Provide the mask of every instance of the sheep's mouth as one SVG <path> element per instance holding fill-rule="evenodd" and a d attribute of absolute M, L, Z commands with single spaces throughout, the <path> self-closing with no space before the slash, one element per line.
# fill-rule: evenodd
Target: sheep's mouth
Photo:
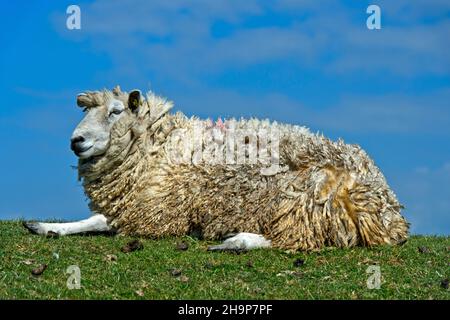
<path fill-rule="evenodd" d="M 74 152 L 78 157 L 83 156 L 84 152 L 85 153 L 93 147 L 93 145 L 83 148 L 79 149 L 75 149 Z"/>
<path fill-rule="evenodd" d="M 79 157 L 79 164 L 82 166 L 87 166 L 95 164 L 102 156 L 101 155 L 99 156 L 91 155 L 93 156 L 85 157 Z"/>

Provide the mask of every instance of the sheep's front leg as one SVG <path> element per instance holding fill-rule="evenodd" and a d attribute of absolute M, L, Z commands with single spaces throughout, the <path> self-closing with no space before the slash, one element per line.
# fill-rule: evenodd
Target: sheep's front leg
<path fill-rule="evenodd" d="M 221 244 L 207 247 L 209 251 L 245 250 L 255 249 L 260 248 L 267 248 L 271 247 L 271 241 L 266 239 L 261 235 L 250 233 L 246 233 L 242 232 L 244 233 L 239 233 L 227 239 Z"/>
<path fill-rule="evenodd" d="M 92 232 L 113 232 L 113 228 L 108 224 L 105 216 L 98 214 L 86 219 L 75 222 L 61 223 L 26 222 L 23 223 L 24 227 L 32 233 L 42 235 L 47 235 L 50 231 L 59 235 L 66 235 L 83 233 Z"/>

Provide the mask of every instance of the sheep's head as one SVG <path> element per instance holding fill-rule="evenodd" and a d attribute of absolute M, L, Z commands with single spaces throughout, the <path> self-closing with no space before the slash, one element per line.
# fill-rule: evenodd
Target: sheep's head
<path fill-rule="evenodd" d="M 140 91 L 136 90 L 132 91 L 128 94 L 120 91 L 117 86 L 112 92 L 106 91 L 87 92 L 78 95 L 77 100 L 78 106 L 82 107 L 86 114 L 74 131 L 71 138 L 71 148 L 80 159 L 84 159 L 105 154 L 110 145 L 111 139 L 111 133 L 117 125 L 128 127 L 124 128 L 126 132 L 134 121 L 137 116 L 139 107 L 142 103 Z M 122 141 L 126 145 L 128 141 Z"/>
<path fill-rule="evenodd" d="M 133 137 L 139 136 L 154 124 L 160 117 L 171 109 L 172 103 L 149 93 L 146 100 L 142 96 L 140 90 L 134 90 L 129 93 L 122 92 L 118 86 L 112 91 L 100 91 L 81 93 L 77 98 L 77 102 L 78 106 L 82 107 L 86 115 L 78 125 L 74 131 L 71 138 L 71 148 L 80 159 L 88 159 L 101 156 L 107 154 L 114 156 L 120 153 L 128 147 Z"/>

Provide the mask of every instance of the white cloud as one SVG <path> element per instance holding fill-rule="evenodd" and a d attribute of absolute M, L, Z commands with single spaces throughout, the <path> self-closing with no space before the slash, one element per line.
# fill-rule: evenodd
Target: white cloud
<path fill-rule="evenodd" d="M 450 73 L 450 60 L 446 49 L 447 39 L 450 32 L 450 21 L 441 18 L 446 6 L 441 0 L 425 1 L 420 0 L 413 5 L 405 0 L 380 2 L 385 24 L 380 32 L 366 29 L 364 5 L 347 7 L 339 1 L 329 1 L 325 6 L 313 0 L 303 1 L 284 0 L 274 3 L 259 1 L 150 1 L 114 1 L 98 0 L 92 4 L 81 7 L 84 18 L 82 37 L 91 44 L 94 50 L 107 54 L 113 62 L 113 68 L 103 75 L 105 79 L 116 79 L 121 82 L 147 83 L 157 76 L 181 87 L 169 96 L 184 110 L 211 110 L 216 114 L 226 110 L 230 115 L 277 116 L 280 120 L 297 122 L 322 130 L 338 130 L 344 132 L 408 133 L 436 133 L 449 135 L 450 111 L 446 103 L 450 100 L 450 91 L 443 89 L 430 91 L 425 95 L 401 93 L 382 95 L 370 95 L 342 94 L 335 104 L 326 109 L 317 110 L 297 99 L 272 92 L 257 94 L 245 94 L 209 87 L 204 78 L 232 69 L 239 70 L 247 66 L 280 60 L 314 70 L 319 74 L 336 74 L 345 79 L 347 74 L 358 73 L 396 75 L 400 78 L 434 74 L 441 75 Z M 271 12 L 297 18 L 283 26 L 267 25 L 248 27 L 244 23 L 249 17 L 262 16 Z M 236 29 L 220 38 L 213 38 L 211 28 L 215 21 L 226 21 Z M 429 17 L 434 17 L 433 21 L 423 22 Z M 64 31 L 70 38 L 73 32 Z"/>
<path fill-rule="evenodd" d="M 113 1 L 100 0 L 82 7 L 83 28 L 79 34 L 62 29 L 64 24 L 58 22 L 58 29 L 66 36 L 88 40 L 96 51 L 108 54 L 116 64 L 118 74 L 132 71 L 168 73 L 172 78 L 182 82 L 193 82 L 201 75 L 221 72 L 231 67 L 240 67 L 267 62 L 277 59 L 285 59 L 304 67 L 314 67 L 324 72 L 344 74 L 350 72 L 378 73 L 387 71 L 402 76 L 411 76 L 423 74 L 449 74 L 450 66 L 446 45 L 450 30 L 450 23 L 440 13 L 439 8 L 445 12 L 447 6 L 441 1 L 420 1 L 413 6 L 407 0 L 380 3 L 386 17 L 382 30 L 370 32 L 365 26 L 365 8 L 348 8 L 338 1 L 331 1 L 324 5 L 314 1 L 283 1 L 269 4 L 262 1 L 150 1 Z M 243 24 L 249 17 L 268 15 L 272 12 L 288 15 L 294 20 L 283 27 L 268 24 L 257 27 L 248 27 Z M 237 29 L 219 40 L 211 35 L 212 24 L 218 21 L 225 21 Z M 396 23 L 399 21 L 414 21 L 413 25 Z M 436 21 L 424 22 L 428 17 L 434 17 Z M 319 60 L 324 56 L 330 57 L 326 62 Z"/>
<path fill-rule="evenodd" d="M 413 233 L 448 234 L 450 223 L 450 200 L 449 196 L 450 174 L 450 161 L 436 168 L 428 167 L 419 167 L 411 172 L 396 172 L 392 177 L 393 179 L 392 184 L 400 200 L 405 206 L 404 213 L 411 223 L 411 229 Z"/>
<path fill-rule="evenodd" d="M 342 43 L 346 50 L 346 54 L 341 59 L 337 59 L 330 67 L 332 71 L 342 73 L 357 71 L 362 72 L 386 71 L 403 76 L 414 76 L 418 74 L 428 73 L 444 75 L 450 73 L 450 59 L 447 51 L 446 44 L 450 35 L 450 22 L 444 21 L 431 25 L 420 25 L 404 27 L 392 26 L 387 26 L 376 32 L 354 28 L 342 37 Z"/>
<path fill-rule="evenodd" d="M 404 134 L 413 133 L 449 135 L 450 119 L 450 109 L 447 104 L 450 99 L 450 90 L 440 90 L 424 95 L 406 95 L 402 94 L 371 96 L 345 95 L 335 105 L 328 108 L 315 109 L 299 101 L 284 95 L 271 93 L 260 95 L 243 95 L 232 91 L 215 89 L 198 92 L 184 93 L 179 96 L 170 97 L 175 100 L 177 106 L 182 106 L 182 110 L 193 114 L 201 112 L 205 115 L 205 110 L 210 110 L 210 114 L 215 114 L 247 117 L 252 116 L 275 118 L 280 121 L 295 122 L 321 131 L 330 130 L 337 130 L 341 132 L 364 133 L 400 133 Z M 433 104 L 430 108 L 431 100 Z"/>

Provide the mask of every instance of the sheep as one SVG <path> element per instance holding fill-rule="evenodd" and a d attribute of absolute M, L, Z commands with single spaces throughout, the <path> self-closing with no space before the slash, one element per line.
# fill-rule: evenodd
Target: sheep
<path fill-rule="evenodd" d="M 345 144 L 342 140 L 332 141 L 320 134 L 314 134 L 304 127 L 256 119 L 202 120 L 196 117 L 187 117 L 182 112 L 170 113 L 173 103 L 148 91 L 145 98 L 139 89 L 124 93 L 118 86 L 111 91 L 91 91 L 78 95 L 77 104 L 87 113 L 71 136 L 71 148 L 78 157 L 78 173 L 94 216 L 81 222 L 61 223 L 24 222 L 25 227 L 34 233 L 45 234 L 51 231 L 63 235 L 91 231 L 114 232 L 118 234 L 155 238 L 170 236 L 194 235 L 207 240 L 224 240 L 221 244 L 210 246 L 208 250 L 232 250 L 270 247 L 293 251 L 319 250 L 327 246 L 346 247 L 402 244 L 407 240 L 409 224 L 401 214 L 402 207 L 377 166 L 358 145 Z M 237 135 L 234 144 L 225 139 Z"/>

